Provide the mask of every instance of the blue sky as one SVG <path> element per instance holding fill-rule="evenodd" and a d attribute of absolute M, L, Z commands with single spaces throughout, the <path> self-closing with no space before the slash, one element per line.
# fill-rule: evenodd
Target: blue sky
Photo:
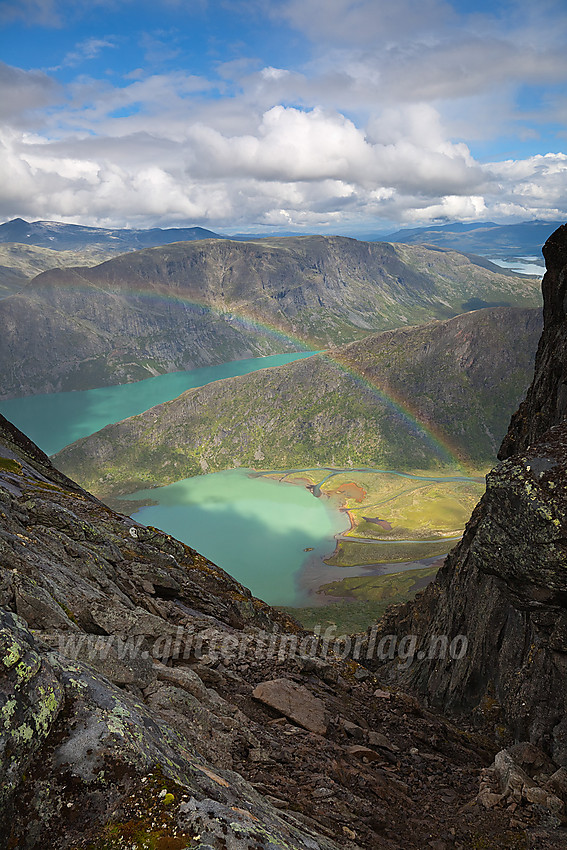
<path fill-rule="evenodd" d="M 161 226 L 198 224 L 225 232 L 299 230 L 307 232 L 366 233 L 431 222 L 567 218 L 567 54 L 567 7 L 563 0 L 493 2 L 452 0 L 171 0 L 0 0 L 0 146 L 0 218 L 55 219 L 98 225 Z"/>

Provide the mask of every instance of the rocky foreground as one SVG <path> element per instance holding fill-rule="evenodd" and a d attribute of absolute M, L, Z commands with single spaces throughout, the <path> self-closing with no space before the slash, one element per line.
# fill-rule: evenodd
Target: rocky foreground
<path fill-rule="evenodd" d="M 225 573 L 179 541 L 115 513 L 61 475 L 32 443 L 4 420 L 0 424 L 0 577 L 1 633 L 0 698 L 1 848 L 212 848 L 216 850 L 370 848 L 421 848 L 526 847 L 526 835 L 536 829 L 538 847 L 564 847 L 562 772 L 538 749 L 527 755 L 552 784 L 543 788 L 529 777 L 524 781 L 541 792 L 535 803 L 502 786 L 496 768 L 485 774 L 499 747 L 494 741 L 450 722 L 397 688 L 384 688 L 382 680 L 368 670 L 361 644 L 329 633 L 316 638 L 257 599 Z M 411 641 L 395 649 L 402 668 L 412 663 Z M 541 838 L 542 811 L 547 836 Z M 451 663 L 459 666 L 460 648 Z"/>

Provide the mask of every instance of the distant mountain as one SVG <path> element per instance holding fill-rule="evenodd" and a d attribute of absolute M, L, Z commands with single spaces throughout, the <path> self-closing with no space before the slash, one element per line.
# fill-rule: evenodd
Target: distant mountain
<path fill-rule="evenodd" d="M 136 380 L 155 374 L 300 348 L 304 345 L 314 349 L 356 340 L 373 331 L 447 318 L 477 307 L 504 304 L 525 307 L 540 306 L 539 282 L 486 269 L 461 254 L 416 246 L 363 243 L 346 237 L 316 237 L 270 239 L 246 243 L 218 240 L 187 242 L 125 254 L 95 267 L 49 271 L 36 277 L 22 292 L 0 301 L 0 368 L 2 372 L 2 398 L 41 392 L 81 389 Z"/>
<path fill-rule="evenodd" d="M 200 227 L 160 229 L 156 228 L 146 230 L 128 229 L 105 229 L 51 221 L 37 221 L 31 223 L 19 218 L 0 225 L 0 243 L 13 242 L 49 248 L 56 251 L 81 249 L 90 246 L 106 247 L 116 253 L 120 253 L 150 247 L 160 246 L 180 241 L 191 241 L 210 238 L 221 239 L 226 237 Z"/>
<path fill-rule="evenodd" d="M 0 299 L 16 292 L 38 273 L 51 269 L 78 266 L 91 266 L 125 253 L 149 247 L 156 247 L 180 241 L 192 241 L 204 239 L 222 239 L 227 238 L 201 227 L 141 230 L 96 228 L 58 222 L 44 221 L 29 222 L 18 218 L 0 225 Z"/>
<path fill-rule="evenodd" d="M 178 398 L 106 428 L 65 448 L 54 459 L 56 466 L 104 499 L 146 487 L 163 485 L 192 475 L 240 466 L 267 469 L 300 468 L 306 466 L 371 466 L 396 469 L 428 469 L 451 464 L 451 457 L 438 443 L 452 446 L 450 451 L 478 468 L 495 462 L 496 453 L 510 418 L 532 377 L 535 354 L 542 327 L 541 311 L 498 308 L 461 315 L 450 320 L 380 333 L 310 358 L 187 391 Z M 429 434 L 411 425 L 415 416 Z"/>
<path fill-rule="evenodd" d="M 410 244 L 421 244 L 436 245 L 453 250 L 497 257 L 532 255 L 541 256 L 541 248 L 547 239 L 563 222 L 534 220 L 515 224 L 500 225 L 493 222 L 457 223 L 396 231 L 384 238 L 388 241 Z"/>
<path fill-rule="evenodd" d="M 69 250 L 55 250 L 51 248 L 38 247 L 34 245 L 15 242 L 11 243 L 0 243 L 0 299 L 17 292 L 38 274 L 44 271 L 56 268 L 66 268 L 76 266 L 90 266 L 98 264 L 116 255 L 116 251 L 93 245 L 81 249 Z"/>

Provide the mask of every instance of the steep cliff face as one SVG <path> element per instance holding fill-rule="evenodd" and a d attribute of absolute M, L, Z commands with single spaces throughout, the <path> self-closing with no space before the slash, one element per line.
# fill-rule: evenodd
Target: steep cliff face
<path fill-rule="evenodd" d="M 513 419 L 502 449 L 503 462 L 487 477 L 487 491 L 472 516 L 460 545 L 450 554 L 437 579 L 416 602 L 391 611 L 383 625 L 383 632 L 417 634 L 421 642 L 434 635 L 467 636 L 467 654 L 457 665 L 418 656 L 401 678 L 432 703 L 454 712 L 472 712 L 480 719 L 494 721 L 502 734 L 539 744 L 562 766 L 567 765 L 567 435 L 565 382 L 567 371 L 567 323 L 564 304 L 567 261 L 567 226 L 563 226 L 550 238 L 544 250 L 547 266 L 543 287 L 545 303 L 544 330 L 537 357 L 535 377 L 526 399 Z M 387 675 L 401 677 L 392 666 Z"/>
<path fill-rule="evenodd" d="M 544 329 L 537 354 L 534 379 L 526 398 L 513 418 L 499 455 L 502 460 L 524 450 L 542 436 L 551 427 L 563 421 L 567 413 L 567 223 L 553 233 L 543 248 L 547 269 L 542 285 L 544 300 Z"/>

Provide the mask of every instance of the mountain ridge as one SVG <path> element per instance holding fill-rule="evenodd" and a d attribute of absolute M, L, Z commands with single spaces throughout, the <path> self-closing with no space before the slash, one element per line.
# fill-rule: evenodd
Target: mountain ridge
<path fill-rule="evenodd" d="M 19 218 L 0 224 L 0 243 L 12 242 L 50 248 L 55 250 L 83 249 L 89 246 L 105 247 L 114 251 L 127 251 L 147 247 L 153 247 L 179 241 L 185 241 L 212 238 L 222 239 L 226 237 L 201 227 L 133 229 L 123 228 L 104 228 L 79 225 L 62 222 L 41 220 L 30 222 Z"/>
<path fill-rule="evenodd" d="M 432 434 L 440 434 L 454 446 L 454 452 L 477 469 L 493 462 L 510 416 L 529 385 L 541 324 L 540 311 L 493 308 L 422 326 L 382 332 L 350 344 L 282 366 L 209 384 L 80 440 L 56 455 L 53 460 L 61 469 L 102 497 L 121 495 L 146 487 L 167 484 L 185 477 L 238 466 L 282 469 L 306 466 L 371 466 L 399 469 L 429 469 L 458 462 Z"/>
<path fill-rule="evenodd" d="M 354 340 L 374 331 L 454 316 L 469 308 L 503 303 L 530 308 L 540 304 L 539 284 L 534 280 L 496 273 L 479 266 L 462 254 L 384 243 L 362 243 L 343 237 L 293 237 L 241 243 L 223 239 L 181 243 L 124 254 L 92 268 L 56 270 L 41 273 L 21 292 L 0 301 L 0 320 L 5 331 L 0 339 L 0 362 L 5 374 L 2 397 L 118 384 L 164 372 L 301 348 L 322 348 Z"/>

